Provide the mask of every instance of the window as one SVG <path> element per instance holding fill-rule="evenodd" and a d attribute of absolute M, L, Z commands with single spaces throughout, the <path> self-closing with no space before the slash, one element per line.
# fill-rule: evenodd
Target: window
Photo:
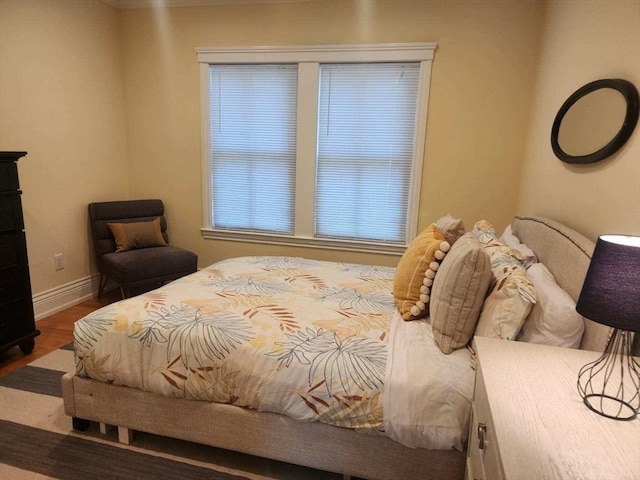
<path fill-rule="evenodd" d="M 320 237 L 384 242 L 405 244 L 411 177 L 418 85 L 419 64 L 398 64 L 392 63 L 366 64 L 324 64 L 320 66 L 320 78 L 315 200 L 316 236 Z"/>
<path fill-rule="evenodd" d="M 212 224 L 217 228 L 255 231 L 288 234 L 294 234 L 295 172 L 296 152 L 296 112 L 297 66 L 241 65 L 213 65 L 210 69 L 210 123 L 211 199 L 213 206 Z"/>
<path fill-rule="evenodd" d="M 415 236 L 426 123 L 426 108 L 430 69 L 435 44 L 235 49 L 198 49 L 202 86 L 204 219 L 203 234 L 206 238 L 222 238 L 380 252 L 399 252 Z"/>

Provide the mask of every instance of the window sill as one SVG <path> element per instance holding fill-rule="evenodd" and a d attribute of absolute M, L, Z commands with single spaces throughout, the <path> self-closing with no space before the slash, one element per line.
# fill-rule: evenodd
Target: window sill
<path fill-rule="evenodd" d="M 380 243 L 367 243 L 355 241 L 311 238 L 271 234 L 263 234 L 224 230 L 219 230 L 208 228 L 201 228 L 202 237 L 206 239 L 268 244 L 324 249 L 391 255 L 402 255 L 407 246 L 397 245 L 392 245 Z"/>

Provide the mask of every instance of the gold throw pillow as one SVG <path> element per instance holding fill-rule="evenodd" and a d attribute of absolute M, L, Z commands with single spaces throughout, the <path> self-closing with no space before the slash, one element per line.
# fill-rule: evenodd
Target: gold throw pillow
<path fill-rule="evenodd" d="M 400 260 L 396 269 L 393 286 L 393 294 L 396 305 L 401 315 L 404 320 L 413 320 L 427 316 L 430 290 L 434 278 L 440 262 L 444 257 L 450 246 L 442 233 L 435 224 L 431 224 L 410 243 Z"/>
<path fill-rule="evenodd" d="M 107 225 L 113 234 L 116 245 L 115 253 L 136 249 L 161 246 L 167 246 L 161 231 L 161 225 L 159 217 L 151 221 L 122 223 L 108 223 Z"/>

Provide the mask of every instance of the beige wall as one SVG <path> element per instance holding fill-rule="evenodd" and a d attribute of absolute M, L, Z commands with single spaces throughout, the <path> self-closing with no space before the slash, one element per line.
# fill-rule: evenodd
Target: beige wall
<path fill-rule="evenodd" d="M 420 208 L 420 228 L 448 212 L 461 216 L 469 226 L 483 216 L 503 227 L 515 212 L 523 142 L 525 137 L 543 13 L 540 2 L 438 1 L 329 0 L 318 2 L 161 9 L 135 9 L 123 11 L 123 26 L 128 145 L 133 193 L 140 196 L 161 195 L 166 202 L 173 241 L 199 253 L 201 266 L 226 257 L 249 254 L 286 254 L 395 265 L 399 257 L 203 240 L 198 229 L 202 226 L 199 85 L 195 47 L 214 46 L 369 43 L 386 42 L 438 42 L 433 65 L 423 184 Z"/>
<path fill-rule="evenodd" d="M 502 228 L 516 211 L 549 216 L 574 226 L 592 237 L 607 230 L 640 234 L 640 129 L 616 157 L 583 169 L 565 166 L 552 155 L 548 136 L 556 110 L 576 87 L 600 77 L 622 77 L 640 86 L 639 0 L 482 1 L 354 0 L 186 8 L 118 10 L 97 0 L 0 0 L 0 150 L 27 150 L 30 154 L 19 163 L 34 294 L 88 277 L 93 271 L 85 205 L 92 201 L 121 198 L 161 197 L 165 200 L 173 242 L 198 252 L 201 267 L 223 257 L 247 254 L 287 254 L 394 265 L 398 257 L 210 241 L 201 239 L 201 183 L 198 67 L 194 47 L 207 46 L 399 42 L 438 42 L 433 66 L 420 218 L 420 228 L 447 211 L 462 217 L 468 227 L 483 216 Z M 54 253 L 65 253 L 67 268 L 56 273 L 53 264 Z"/>
<path fill-rule="evenodd" d="M 91 271 L 87 216 L 88 202 L 129 195 L 129 181 L 124 118 L 119 12 L 97 0 L 0 0 L 0 149 L 27 151 L 28 155 L 18 162 L 33 292 L 38 293 L 87 277 Z M 65 270 L 55 271 L 53 257 L 57 253 L 63 253 L 66 261 Z"/>
<path fill-rule="evenodd" d="M 555 0 L 549 2 L 546 13 L 530 128 L 525 151 L 518 210 L 523 213 L 550 217 L 568 224 L 593 239 L 604 233 L 617 233 L 640 234 L 640 128 L 636 128 L 631 138 L 619 152 L 608 159 L 589 165 L 568 165 L 561 162 L 554 156 L 550 144 L 549 135 L 557 111 L 567 97 L 584 84 L 603 78 L 620 78 L 628 80 L 640 89 L 640 0 Z"/>

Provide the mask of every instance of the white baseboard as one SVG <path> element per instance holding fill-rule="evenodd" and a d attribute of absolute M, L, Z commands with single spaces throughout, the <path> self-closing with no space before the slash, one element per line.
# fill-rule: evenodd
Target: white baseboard
<path fill-rule="evenodd" d="M 97 295 L 100 275 L 95 274 L 54 288 L 40 293 L 33 296 L 33 301 L 35 317 L 36 321 L 68 308 Z"/>

